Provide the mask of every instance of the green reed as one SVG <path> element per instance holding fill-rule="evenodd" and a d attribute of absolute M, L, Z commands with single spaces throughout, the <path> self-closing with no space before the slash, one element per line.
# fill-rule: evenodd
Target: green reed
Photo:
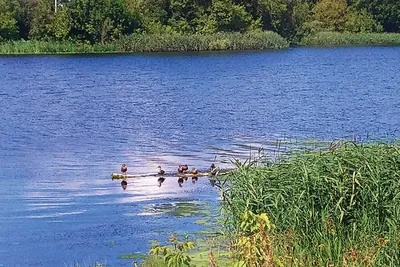
<path fill-rule="evenodd" d="M 287 48 L 288 44 L 286 40 L 278 34 L 271 32 L 251 32 L 249 33 L 220 33 L 205 35 L 191 34 L 193 35 L 181 35 L 161 34 L 155 35 L 135 34 L 121 37 L 120 39 L 110 43 L 102 44 L 95 44 L 81 43 L 70 41 L 59 42 L 55 41 L 37 41 L 33 40 L 25 41 L 13 41 L 0 43 L 0 54 L 4 55 L 15 54 L 68 54 L 91 53 L 116 53 L 139 52 L 158 52 L 201 51 L 230 50 L 251 50 L 274 49 L 280 49 Z"/>
<path fill-rule="evenodd" d="M 266 213 L 275 226 L 274 230 L 270 232 L 275 259 L 284 265 L 303 266 L 348 266 L 396 266 L 400 261 L 400 233 L 398 229 L 400 225 L 400 145 L 393 143 L 358 144 L 353 142 L 347 142 L 342 145 L 325 151 L 307 151 L 290 155 L 277 162 L 270 162 L 262 166 L 237 163 L 238 170 L 231 178 L 231 182 L 226 184 L 224 208 L 226 215 L 226 226 L 234 233 L 238 233 L 244 212 L 250 211 L 256 214 Z"/>
<path fill-rule="evenodd" d="M 363 45 L 400 45 L 400 33 L 349 33 L 327 32 L 320 32 L 315 34 L 307 36 L 302 39 L 300 43 L 301 45 L 310 46 L 340 46 Z"/>
<path fill-rule="evenodd" d="M 157 35 L 132 35 L 122 38 L 114 43 L 119 51 L 151 52 L 160 51 L 158 52 L 181 51 L 203 51 L 226 50 L 249 50 L 272 49 L 281 49 L 289 47 L 287 41 L 278 34 L 271 32 L 252 32 L 248 33 L 220 33 L 205 35 L 194 34 L 192 35 L 173 35 L 169 34 Z"/>

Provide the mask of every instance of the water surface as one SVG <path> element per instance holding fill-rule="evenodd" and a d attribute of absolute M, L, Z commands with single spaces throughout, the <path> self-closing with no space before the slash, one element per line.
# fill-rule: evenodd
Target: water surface
<path fill-rule="evenodd" d="M 174 171 L 182 162 L 205 170 L 214 160 L 220 167 L 227 167 L 231 158 L 246 158 L 260 147 L 273 147 L 275 140 L 312 138 L 323 140 L 342 138 L 355 138 L 397 136 L 400 125 L 400 78 L 398 74 L 400 47 L 358 47 L 353 48 L 298 48 L 275 52 L 206 53 L 60 56 L 19 56 L 0 57 L 0 266 L 72 266 L 75 261 L 80 263 L 106 260 L 110 266 L 130 266 L 130 261 L 117 258 L 122 254 L 149 251 L 148 241 L 155 239 L 165 240 L 170 232 L 195 232 L 203 227 L 192 223 L 200 216 L 176 216 L 173 211 L 180 205 L 192 203 L 214 207 L 218 206 L 219 196 L 206 177 L 193 184 L 189 181 L 180 188 L 175 178 L 167 177 L 166 182 L 159 188 L 155 177 L 130 180 L 126 191 L 122 190 L 118 181 L 110 181 L 111 172 L 118 172 L 121 163 L 127 163 L 130 173 L 150 173 L 160 164 L 168 172 Z"/>

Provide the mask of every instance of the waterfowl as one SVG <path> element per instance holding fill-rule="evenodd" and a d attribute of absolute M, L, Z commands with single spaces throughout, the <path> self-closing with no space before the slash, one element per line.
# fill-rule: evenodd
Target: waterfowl
<path fill-rule="evenodd" d="M 216 167 L 216 166 L 213 162 L 210 167 L 210 169 L 211 171 L 217 168 Z"/>
<path fill-rule="evenodd" d="M 215 175 L 217 172 L 217 168 L 215 164 L 213 162 L 210 167 L 210 171 L 211 175 Z"/>
<path fill-rule="evenodd" d="M 183 169 L 181 165 L 179 165 L 178 170 L 178 174 L 183 174 Z"/>
<path fill-rule="evenodd" d="M 187 171 L 188 169 L 188 165 L 186 164 L 182 164 L 184 165 L 179 165 L 179 168 L 182 168 L 183 171 Z"/>
<path fill-rule="evenodd" d="M 183 183 L 183 178 L 181 177 L 179 178 L 178 179 L 178 183 L 181 188 Z"/>
<path fill-rule="evenodd" d="M 157 178 L 159 179 L 157 180 L 159 184 L 159 186 L 160 188 L 162 184 L 165 180 L 165 178 L 163 177 L 159 177 L 161 178 Z"/>
<path fill-rule="evenodd" d="M 196 182 L 197 180 L 198 182 L 198 177 L 194 176 L 193 178 L 192 176 L 192 183 L 195 184 Z"/>
<path fill-rule="evenodd" d="M 164 169 L 163 171 L 160 165 L 159 167 L 158 165 L 157 170 L 158 175 L 164 175 L 165 173 Z"/>
<path fill-rule="evenodd" d="M 194 166 L 191 171 L 192 174 L 198 174 L 198 171 Z"/>
<path fill-rule="evenodd" d="M 121 168 L 121 172 L 122 174 L 126 174 L 126 173 L 128 169 L 126 165 L 127 164 L 122 164 Z"/>

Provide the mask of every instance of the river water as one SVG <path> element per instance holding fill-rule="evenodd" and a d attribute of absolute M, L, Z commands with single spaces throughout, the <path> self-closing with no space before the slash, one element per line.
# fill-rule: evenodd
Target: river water
<path fill-rule="evenodd" d="M 183 163 L 205 170 L 214 161 L 221 167 L 229 167 L 231 158 L 247 158 L 259 148 L 267 148 L 277 140 L 294 140 L 312 138 L 319 140 L 329 140 L 343 138 L 398 137 L 400 126 L 400 47 L 355 47 L 351 48 L 300 48 L 271 52 L 206 53 L 52 56 L 22 56 L 0 57 L 0 266 L 73 266 L 75 262 L 87 267 L 95 261 L 107 262 L 108 266 L 131 266 L 131 260 L 119 259 L 120 255 L 128 253 L 147 253 L 151 239 L 165 240 L 172 231 L 192 233 L 201 230 L 203 226 L 193 223 L 202 216 L 198 214 L 177 214 L 180 209 L 196 210 L 218 206 L 219 196 L 206 177 L 193 184 L 190 180 L 179 187 L 176 178 L 168 177 L 160 188 L 155 177 L 145 177 L 128 180 L 128 188 L 123 191 L 119 182 L 110 180 L 111 173 L 118 172 L 122 162 L 128 165 L 128 173 L 136 174 L 154 172 L 159 164 L 168 172 L 176 171 L 178 165 Z M 274 150 L 265 149 L 266 156 Z"/>

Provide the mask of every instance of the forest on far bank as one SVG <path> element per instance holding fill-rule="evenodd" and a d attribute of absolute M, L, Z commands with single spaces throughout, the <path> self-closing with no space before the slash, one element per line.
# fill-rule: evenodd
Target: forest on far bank
<path fill-rule="evenodd" d="M 0 0 L 0 41 L 18 40 L 73 41 L 93 44 L 98 43 L 108 43 L 116 40 L 125 35 L 136 34 L 211 34 L 221 32 L 236 32 L 273 31 L 279 34 L 291 42 L 298 42 L 302 37 L 318 32 L 352 32 L 356 33 L 381 32 L 400 32 L 400 1 L 388 0 L 234 0 L 58 0 Z"/>

